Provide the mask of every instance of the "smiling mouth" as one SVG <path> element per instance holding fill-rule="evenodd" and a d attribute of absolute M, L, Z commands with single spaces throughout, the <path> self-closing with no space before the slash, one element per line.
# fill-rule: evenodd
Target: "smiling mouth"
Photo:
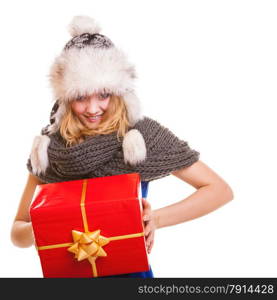
<path fill-rule="evenodd" d="M 96 116 L 90 117 L 86 116 L 86 119 L 91 122 L 94 121 L 98 120 L 102 118 L 103 114 L 101 114 Z"/>

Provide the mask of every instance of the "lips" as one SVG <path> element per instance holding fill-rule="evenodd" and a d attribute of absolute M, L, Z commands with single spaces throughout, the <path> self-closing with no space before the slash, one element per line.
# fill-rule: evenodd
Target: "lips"
<path fill-rule="evenodd" d="M 102 114 L 91 116 L 85 116 L 89 118 L 101 116 L 104 114 L 102 112 Z"/>
<path fill-rule="evenodd" d="M 95 122 L 101 119 L 103 114 L 99 114 L 101 115 L 97 115 L 92 117 L 86 117 L 86 119 L 90 122 Z"/>

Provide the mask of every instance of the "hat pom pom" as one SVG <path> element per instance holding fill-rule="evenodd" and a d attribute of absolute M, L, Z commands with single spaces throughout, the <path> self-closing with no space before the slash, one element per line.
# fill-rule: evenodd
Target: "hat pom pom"
<path fill-rule="evenodd" d="M 101 30 L 101 28 L 94 19 L 88 16 L 75 16 L 72 20 L 68 27 L 69 33 L 70 33 L 72 37 L 78 36 L 84 33 L 88 33 L 92 34 L 99 33 Z"/>
<path fill-rule="evenodd" d="M 34 139 L 32 148 L 30 158 L 32 169 L 34 174 L 38 174 L 38 175 L 45 172 L 47 168 L 49 163 L 47 150 L 50 143 L 50 138 L 46 135 L 39 135 L 41 136 L 36 136 Z"/>
<path fill-rule="evenodd" d="M 125 164 L 129 164 L 133 166 L 134 166 L 144 161 L 147 157 L 147 151 L 145 142 L 143 136 L 139 130 L 135 129 L 130 129 L 126 134 L 123 139 L 122 147 L 123 149 L 124 160 Z"/>

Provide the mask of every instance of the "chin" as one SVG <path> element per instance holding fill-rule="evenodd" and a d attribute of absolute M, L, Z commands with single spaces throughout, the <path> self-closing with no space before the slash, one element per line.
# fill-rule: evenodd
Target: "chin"
<path fill-rule="evenodd" d="M 98 125 L 102 122 L 89 123 L 91 122 L 86 121 L 85 125 L 89 128 L 94 128 L 98 127 Z"/>

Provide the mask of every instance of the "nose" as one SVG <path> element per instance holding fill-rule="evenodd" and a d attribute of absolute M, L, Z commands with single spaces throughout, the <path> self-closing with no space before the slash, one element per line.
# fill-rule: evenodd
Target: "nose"
<path fill-rule="evenodd" d="M 86 108 L 86 112 L 90 114 L 96 114 L 100 112 L 101 110 L 97 100 L 97 96 L 95 95 L 93 95 L 88 99 Z"/>

